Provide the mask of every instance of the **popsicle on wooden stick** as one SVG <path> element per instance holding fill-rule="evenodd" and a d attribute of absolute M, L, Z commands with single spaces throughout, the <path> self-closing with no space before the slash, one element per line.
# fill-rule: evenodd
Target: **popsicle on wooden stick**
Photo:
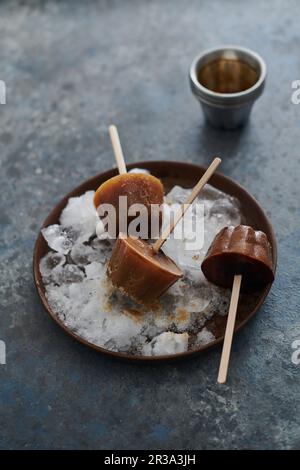
<path fill-rule="evenodd" d="M 209 281 L 217 285 L 224 287 L 232 287 L 232 292 L 219 371 L 218 378 L 219 383 L 226 383 L 231 348 L 236 316 L 240 290 L 247 292 L 253 292 L 274 281 L 274 276 L 271 246 L 265 233 L 261 231 L 256 231 L 250 226 L 240 225 L 235 227 L 231 226 L 223 228 L 215 237 L 206 255 L 201 267 L 204 274 Z"/>
<path fill-rule="evenodd" d="M 194 188 L 191 194 L 176 215 L 172 224 L 164 230 L 160 238 L 152 245 L 148 242 L 122 234 L 120 234 L 115 244 L 111 258 L 108 265 L 108 275 L 114 285 L 131 298 L 139 303 L 149 303 L 157 298 L 162 294 L 183 275 L 179 267 L 168 257 L 164 253 L 161 249 L 161 247 L 186 211 L 193 202 L 221 162 L 220 158 L 215 158 L 212 163 Z"/>
<path fill-rule="evenodd" d="M 100 185 L 95 194 L 94 199 L 94 204 L 97 210 L 102 204 L 110 204 L 115 208 L 116 220 L 116 235 L 118 235 L 120 227 L 120 219 L 119 215 L 120 201 L 120 197 L 126 197 L 128 209 L 135 204 L 140 204 L 145 207 L 147 220 L 148 230 L 147 235 L 157 236 L 162 222 L 162 215 L 160 207 L 163 203 L 164 189 L 160 180 L 154 176 L 146 173 L 127 173 L 126 166 L 122 150 L 118 133 L 116 126 L 110 125 L 109 132 L 119 173 L 119 175 L 111 178 Z M 125 221 L 129 224 L 136 217 L 122 213 L 122 217 L 125 217 Z M 157 216 L 156 223 L 157 229 L 153 229 L 151 234 L 151 222 Z"/>

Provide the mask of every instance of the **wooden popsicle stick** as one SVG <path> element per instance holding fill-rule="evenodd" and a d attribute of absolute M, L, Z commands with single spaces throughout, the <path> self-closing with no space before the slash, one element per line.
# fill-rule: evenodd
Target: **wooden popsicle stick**
<path fill-rule="evenodd" d="M 216 157 L 207 169 L 186 200 L 182 205 L 180 209 L 175 215 L 173 222 L 167 227 L 163 231 L 160 237 L 153 245 L 154 251 L 158 252 L 161 247 L 168 237 L 172 232 L 178 223 L 200 192 L 201 190 L 208 181 L 221 162 L 220 158 Z"/>
<path fill-rule="evenodd" d="M 109 128 L 109 132 L 116 161 L 119 173 L 119 174 L 123 174 L 127 173 L 127 171 L 123 153 L 117 129 L 115 125 L 110 125 Z"/>
<path fill-rule="evenodd" d="M 222 384 L 226 383 L 229 362 L 232 342 L 235 323 L 241 283 L 242 279 L 242 275 L 235 275 L 234 278 L 232 291 L 229 310 L 224 340 L 221 358 L 218 376 L 218 383 Z"/>

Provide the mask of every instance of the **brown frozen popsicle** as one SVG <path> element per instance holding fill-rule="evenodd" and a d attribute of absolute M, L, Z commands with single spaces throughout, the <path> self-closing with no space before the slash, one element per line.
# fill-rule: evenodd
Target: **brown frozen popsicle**
<path fill-rule="evenodd" d="M 233 335 L 240 290 L 242 285 L 244 291 L 251 292 L 261 288 L 265 285 L 273 282 L 274 277 L 271 246 L 265 233 L 261 231 L 256 231 L 250 226 L 240 225 L 236 227 L 230 226 L 223 229 L 217 234 L 210 247 L 202 264 L 202 270 L 207 279 L 217 285 L 224 287 L 232 287 L 232 292 L 223 346 L 218 378 L 218 383 L 225 383 L 226 381 Z"/>
<path fill-rule="evenodd" d="M 164 190 L 163 186 L 160 180 L 152 175 L 144 173 L 127 173 L 123 154 L 117 130 L 115 126 L 110 126 L 109 131 L 117 164 L 120 174 L 106 181 L 99 186 L 94 196 L 94 204 L 97 210 L 102 204 L 110 204 L 114 207 L 116 216 L 116 236 L 122 230 L 126 231 L 130 223 L 137 215 L 131 216 L 121 211 L 121 217 L 124 217 L 124 223 L 120 224 L 120 216 L 119 212 L 120 202 L 120 197 L 127 197 L 127 207 L 128 211 L 134 204 L 141 204 L 145 209 L 145 217 L 147 217 L 147 224 L 148 228 L 146 236 L 153 237 L 157 236 L 162 222 L 162 218 L 161 205 L 163 204 Z M 153 220 L 153 227 L 150 225 Z"/>
<path fill-rule="evenodd" d="M 243 277 L 241 291 L 254 291 L 267 284 L 273 282 L 274 278 L 271 247 L 265 232 L 255 230 L 250 226 L 240 225 L 235 227 L 231 226 L 223 228 L 216 236 L 211 245 L 201 266 L 203 272 L 207 279 L 217 285 L 229 288 L 232 286 L 234 276 L 240 273 Z"/>
<path fill-rule="evenodd" d="M 169 235 L 201 190 L 222 160 L 216 158 L 196 185 L 185 203 L 175 215 L 174 222 L 163 231 L 159 239 L 152 245 L 145 241 L 125 235 L 121 233 L 116 241 L 111 258 L 108 264 L 108 268 L 107 272 L 113 284 L 124 293 L 139 303 L 149 303 L 157 298 L 162 294 L 175 282 L 182 276 L 182 272 L 174 262 L 162 252 L 161 247 Z"/>
<path fill-rule="evenodd" d="M 162 294 L 175 282 L 183 275 L 181 271 L 173 261 L 161 251 L 156 252 L 151 244 L 146 241 L 128 236 L 124 234 L 120 233 L 114 247 L 113 252 L 108 267 L 108 274 L 114 285 L 131 298 L 139 303 L 148 303 Z"/>
<path fill-rule="evenodd" d="M 164 190 L 161 181 L 152 175 L 141 173 L 128 173 L 115 176 L 103 183 L 97 190 L 94 197 L 94 204 L 97 209 L 102 204 L 110 204 L 116 209 L 116 231 L 118 235 L 120 227 L 119 209 L 120 203 L 120 197 L 123 196 L 127 198 L 127 207 L 128 209 L 135 204 L 141 204 L 145 207 L 148 220 L 148 233 L 151 234 L 151 214 L 153 214 L 155 209 L 158 211 L 157 215 L 158 219 L 157 226 L 158 231 L 161 225 L 162 219 L 162 215 L 160 207 L 163 203 Z M 126 217 L 125 221 L 127 226 L 137 216 L 130 216 L 122 213 L 120 217 Z M 152 236 L 159 235 L 154 233 Z"/>

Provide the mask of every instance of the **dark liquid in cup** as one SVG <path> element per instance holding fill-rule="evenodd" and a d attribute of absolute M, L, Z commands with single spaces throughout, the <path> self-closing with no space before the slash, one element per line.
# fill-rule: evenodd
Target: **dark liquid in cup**
<path fill-rule="evenodd" d="M 235 59 L 225 59 L 221 58 L 213 61 L 203 66 L 198 73 L 198 80 L 202 85 L 210 90 L 220 93 L 237 93 L 248 89 L 256 83 L 259 77 L 258 71 L 245 62 Z"/>

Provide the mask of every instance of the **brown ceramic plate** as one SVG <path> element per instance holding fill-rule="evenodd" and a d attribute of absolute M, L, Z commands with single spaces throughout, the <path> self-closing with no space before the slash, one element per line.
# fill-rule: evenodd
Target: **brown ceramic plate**
<path fill-rule="evenodd" d="M 217 339 L 212 342 L 197 349 L 173 355 L 151 356 L 136 356 L 124 353 L 113 352 L 90 343 L 78 336 L 66 327 L 58 318 L 49 305 L 45 296 L 45 289 L 39 269 L 40 260 L 48 251 L 48 246 L 40 232 L 35 245 L 33 259 L 34 278 L 38 293 L 47 312 L 62 329 L 78 341 L 104 354 L 133 361 L 139 361 L 151 362 L 189 357 L 221 344 L 224 337 L 226 318 L 216 315 L 205 325 L 213 332 Z M 274 272 L 276 268 L 277 256 L 276 239 L 270 222 L 258 203 L 246 190 L 230 179 L 216 172 L 209 182 L 218 189 L 239 199 L 244 217 L 243 222 L 266 233 L 272 245 Z M 185 163 L 166 161 L 156 161 L 130 164 L 128 170 L 135 167 L 148 169 L 154 175 L 161 179 L 167 191 L 177 184 L 189 188 L 193 187 L 206 170 L 201 166 Z M 117 174 L 117 169 L 112 170 L 102 173 L 86 181 L 65 196 L 55 207 L 45 220 L 42 227 L 58 223 L 61 212 L 70 197 L 79 196 L 89 190 L 96 190 L 101 183 Z M 246 302 L 240 302 L 235 330 L 242 328 L 259 309 L 267 295 L 271 286 L 267 285 L 264 289 L 248 298 Z"/>

